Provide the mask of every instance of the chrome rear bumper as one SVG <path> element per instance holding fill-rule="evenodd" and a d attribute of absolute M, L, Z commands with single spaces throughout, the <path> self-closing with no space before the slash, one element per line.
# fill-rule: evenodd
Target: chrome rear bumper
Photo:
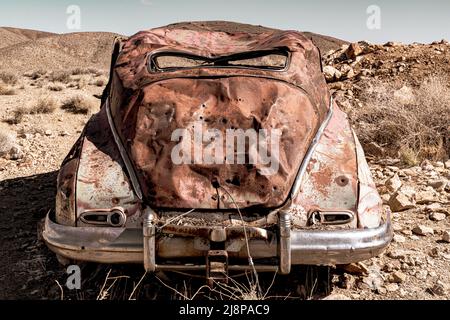
<path fill-rule="evenodd" d="M 280 235 L 271 234 L 267 239 L 249 239 L 249 247 L 256 269 L 262 271 L 278 270 L 288 274 L 291 265 L 321 265 L 344 264 L 365 260 L 377 255 L 388 245 L 393 237 L 389 213 L 385 222 L 377 228 L 369 229 L 335 230 L 331 231 L 319 230 L 292 230 L 287 232 L 288 238 L 283 240 L 283 230 L 279 230 Z M 64 226 L 56 223 L 47 215 L 42 235 L 44 240 L 50 249 L 60 255 L 74 260 L 107 263 L 144 263 L 148 259 L 149 253 L 144 254 L 144 234 L 142 229 L 131 229 L 112 227 L 76 227 Z M 157 236 L 153 241 L 154 270 L 201 270 L 205 268 L 205 264 L 175 264 L 173 261 L 181 261 L 188 258 L 205 258 L 209 250 L 209 240 L 199 237 Z M 229 265 L 228 270 L 242 270 L 249 269 L 247 250 L 244 238 L 235 238 L 225 241 L 225 249 L 232 261 L 243 261 L 237 265 Z M 281 265 L 257 264 L 258 259 L 269 259 L 278 257 Z M 167 261 L 172 261 L 169 265 Z"/>

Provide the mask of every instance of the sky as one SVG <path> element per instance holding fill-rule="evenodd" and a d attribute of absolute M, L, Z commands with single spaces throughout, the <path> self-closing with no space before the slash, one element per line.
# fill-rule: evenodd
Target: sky
<path fill-rule="evenodd" d="M 93 1 L 84 0 L 0 0 L 0 26 L 18 27 L 60 33 L 87 31 L 108 31 L 131 36 L 138 31 L 181 21 L 224 20 L 261 25 L 283 29 L 289 29 L 314 32 L 331 36 L 350 41 L 366 40 L 375 43 L 383 43 L 389 41 L 398 41 L 406 43 L 417 42 L 427 43 L 437 40 L 446 39 L 450 40 L 450 0 L 430 0 L 426 1 L 408 0 L 389 1 L 385 0 L 322 0 L 311 1 L 289 0 L 262 1 L 252 0 L 100 0 Z"/>

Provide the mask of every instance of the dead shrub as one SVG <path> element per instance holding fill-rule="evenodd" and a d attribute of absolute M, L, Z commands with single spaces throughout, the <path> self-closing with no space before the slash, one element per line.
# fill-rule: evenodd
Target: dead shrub
<path fill-rule="evenodd" d="M 102 87 L 106 85 L 108 81 L 109 80 L 105 78 L 107 77 L 100 77 L 96 79 L 91 83 L 94 85 L 99 86 L 97 87 Z"/>
<path fill-rule="evenodd" d="M 81 76 L 78 81 L 77 86 L 78 89 L 84 89 L 90 82 L 90 77 L 86 75 L 82 76 Z"/>
<path fill-rule="evenodd" d="M 40 69 L 33 72 L 28 72 L 24 74 L 25 77 L 29 77 L 31 80 L 35 80 L 40 78 L 46 74 L 48 72 L 44 71 L 46 70 Z"/>
<path fill-rule="evenodd" d="M 415 164 L 426 158 L 436 160 L 450 155 L 450 147 L 448 142 L 450 117 L 449 107 L 450 103 L 450 91 L 442 77 L 434 76 L 425 80 L 420 87 L 411 89 L 404 86 L 397 88 L 392 84 L 375 81 L 366 86 L 360 94 L 363 104 L 362 108 L 354 109 L 349 113 L 353 123 L 363 145 L 372 142 L 382 145 L 390 156 L 400 156 L 406 163 Z"/>
<path fill-rule="evenodd" d="M 74 114 L 88 114 L 94 107 L 95 109 L 95 104 L 92 100 L 87 98 L 87 97 L 81 95 L 77 95 L 77 96 L 72 97 L 65 101 L 61 107 L 61 109 Z"/>
<path fill-rule="evenodd" d="M 60 84 L 51 84 L 47 87 L 50 91 L 54 91 L 58 92 L 63 90 L 64 88 L 64 86 Z"/>
<path fill-rule="evenodd" d="M 29 113 L 32 114 L 46 114 L 53 113 L 56 109 L 57 105 L 56 100 L 49 96 L 44 96 L 46 97 L 40 97 L 37 102 L 33 107 L 29 109 Z"/>
<path fill-rule="evenodd" d="M 77 67 L 79 68 L 75 68 L 71 70 L 71 74 L 74 75 L 82 75 L 89 74 L 90 72 L 87 68 L 83 68 Z"/>
<path fill-rule="evenodd" d="M 18 77 L 14 74 L 7 72 L 0 72 L 0 80 L 5 84 L 11 85 L 15 85 L 18 81 Z"/>
<path fill-rule="evenodd" d="M 50 73 L 48 79 L 52 82 L 60 82 L 66 84 L 70 82 L 71 80 L 70 73 L 66 71 L 54 71 Z"/>
<path fill-rule="evenodd" d="M 28 114 L 29 114 L 29 109 L 25 107 L 17 107 L 13 112 L 13 116 L 5 121 L 6 122 L 11 125 L 18 124 L 22 122 L 25 115 Z"/>
<path fill-rule="evenodd" d="M 16 93 L 15 89 L 12 87 L 8 85 L 4 85 L 0 83 L 0 95 L 15 95 Z"/>

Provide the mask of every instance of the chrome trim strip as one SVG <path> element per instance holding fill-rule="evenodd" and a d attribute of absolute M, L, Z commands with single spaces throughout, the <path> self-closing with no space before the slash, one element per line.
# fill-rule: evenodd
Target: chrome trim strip
<path fill-rule="evenodd" d="M 301 164 L 295 180 L 290 194 L 290 198 L 293 199 L 296 195 L 300 189 L 304 174 L 315 149 L 319 142 L 321 137 L 331 118 L 333 114 L 333 98 L 334 97 L 330 96 L 330 105 L 329 110 L 325 119 L 322 123 L 318 130 L 309 147 Z"/>
<path fill-rule="evenodd" d="M 118 134 L 112 118 L 109 101 L 108 97 L 105 104 L 108 121 L 110 127 L 116 144 L 119 150 L 121 157 L 130 176 L 131 183 L 135 192 L 137 196 L 141 201 L 143 197 L 141 189 L 132 164 L 126 151 Z"/>

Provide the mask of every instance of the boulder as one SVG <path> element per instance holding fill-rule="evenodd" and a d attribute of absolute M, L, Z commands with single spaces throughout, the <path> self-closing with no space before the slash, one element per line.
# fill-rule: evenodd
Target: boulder
<path fill-rule="evenodd" d="M 415 207 L 414 205 L 406 195 L 400 192 L 396 192 L 390 197 L 389 201 L 389 205 L 392 211 L 394 212 L 398 212 L 413 208 Z"/>

